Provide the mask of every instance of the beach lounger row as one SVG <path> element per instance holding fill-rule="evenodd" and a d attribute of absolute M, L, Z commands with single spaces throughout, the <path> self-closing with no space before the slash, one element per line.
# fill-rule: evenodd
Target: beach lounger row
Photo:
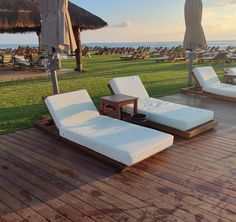
<path fill-rule="evenodd" d="M 35 47 L 24 46 L 20 46 L 15 50 L 6 50 L 0 54 L 0 65 L 4 66 L 7 65 L 12 65 L 15 70 L 21 69 L 19 70 L 25 69 L 39 70 L 44 70 L 46 69 L 45 64 L 45 58 L 42 58 L 42 56 L 38 56 L 39 50 L 39 49 Z"/>
<path fill-rule="evenodd" d="M 6 65 L 10 64 L 12 61 L 12 55 L 10 54 L 2 54 L 4 55 L 0 55 L 0 65 L 4 67 Z"/>
<path fill-rule="evenodd" d="M 147 51 L 139 52 L 140 51 L 136 51 L 131 54 L 126 55 L 122 55 L 120 58 L 122 59 L 120 60 L 134 60 L 145 59 L 147 56 L 148 51 L 147 53 Z"/>
<path fill-rule="evenodd" d="M 200 63 L 207 62 L 214 62 L 216 64 L 220 62 L 221 61 L 225 62 L 227 58 L 227 52 L 225 51 L 221 51 L 209 56 L 204 56 L 204 53 L 203 56 L 199 58 L 198 62 Z"/>
<path fill-rule="evenodd" d="M 106 47 L 95 47 L 92 49 L 90 49 L 90 51 L 94 51 L 96 55 L 107 55 L 118 54 L 127 55 L 135 53 L 135 52 L 142 53 L 144 52 L 149 53 L 150 49 L 150 47 L 140 47 L 136 48 L 132 47 L 116 47 L 112 48 Z"/>
<path fill-rule="evenodd" d="M 130 47 L 116 47 L 112 48 L 106 47 L 96 47 L 92 48 L 87 47 L 83 48 L 82 53 L 84 57 L 90 57 L 92 52 L 98 55 L 104 55 L 121 54 L 121 60 L 131 60 L 144 59 L 148 57 L 156 58 L 156 62 L 169 62 L 184 61 L 188 59 L 188 57 L 184 50 L 182 46 L 177 46 L 175 47 L 157 47 L 153 49 L 149 47 L 140 47 L 136 48 Z M 236 55 L 235 48 L 230 46 L 222 50 L 219 46 L 209 46 L 204 49 L 196 52 L 197 58 L 197 62 L 200 63 L 208 62 L 212 62 L 216 64 L 220 62 L 232 62 L 236 61 Z"/>

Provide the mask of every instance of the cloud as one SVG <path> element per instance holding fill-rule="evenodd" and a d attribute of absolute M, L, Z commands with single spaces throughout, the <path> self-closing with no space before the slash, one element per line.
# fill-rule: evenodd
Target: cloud
<path fill-rule="evenodd" d="M 135 24 L 133 22 L 129 21 L 127 21 L 117 24 L 110 24 L 110 27 L 117 28 L 122 28 L 133 27 Z"/>
<path fill-rule="evenodd" d="M 207 39 L 234 39 L 236 35 L 236 14 L 235 10 L 236 6 L 236 0 L 225 0 L 219 1 L 219 0 L 214 3 L 214 4 L 209 5 L 208 4 L 204 10 L 203 17 L 203 25 L 206 35 Z"/>
<path fill-rule="evenodd" d="M 207 7 L 232 7 L 234 6 L 235 8 L 236 4 L 236 0 L 219 0 L 214 3 L 207 5 Z"/>

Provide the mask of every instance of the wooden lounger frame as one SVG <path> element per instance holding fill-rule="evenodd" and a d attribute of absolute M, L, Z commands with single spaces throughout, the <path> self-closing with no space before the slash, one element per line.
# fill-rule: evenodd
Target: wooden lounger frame
<path fill-rule="evenodd" d="M 216 127 L 218 123 L 214 120 L 212 120 L 204 124 L 198 126 L 194 128 L 184 131 L 171 127 L 164 125 L 148 120 L 146 124 L 144 125 L 150 128 L 166 132 L 183 138 L 188 139 L 192 138 L 199 135 Z M 114 96 L 115 93 L 109 83 L 108 85 L 107 85 L 110 91 Z M 126 116 L 126 120 L 130 121 L 130 114 L 125 113 L 124 115 Z"/>
<path fill-rule="evenodd" d="M 152 157 L 158 153 L 156 153 L 134 164 L 129 166 L 112 159 L 89 148 L 69 140 L 60 136 L 59 131 L 54 122 L 53 118 L 52 117 L 49 119 L 45 119 L 37 121 L 34 125 L 37 128 L 48 134 L 54 138 L 63 142 L 66 144 L 78 149 L 84 153 L 89 155 L 113 167 L 115 172 L 123 172 L 128 170 L 129 168 L 134 166 L 143 161 Z M 49 96 L 43 96 L 42 98 L 45 103 L 45 99 Z M 61 94 L 56 94 L 59 95 Z"/>
<path fill-rule="evenodd" d="M 219 95 L 212 93 L 211 93 L 204 91 L 203 90 L 197 79 L 194 74 L 193 72 L 192 75 L 192 76 L 196 83 L 195 86 L 192 86 L 184 88 L 183 88 L 179 91 L 184 94 L 194 95 L 203 96 L 207 96 L 215 99 L 227 101 L 232 102 L 236 102 L 236 98 L 234 98 L 226 96 Z"/>

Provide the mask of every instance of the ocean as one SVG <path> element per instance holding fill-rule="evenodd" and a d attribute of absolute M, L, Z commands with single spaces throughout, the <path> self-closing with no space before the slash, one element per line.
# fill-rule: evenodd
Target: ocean
<path fill-rule="evenodd" d="M 92 47 L 98 46 L 99 47 L 107 47 L 111 48 L 118 47 L 132 47 L 137 48 L 141 46 L 149 47 L 153 48 L 158 47 L 169 47 L 178 46 L 182 44 L 182 42 L 180 41 L 174 41 L 172 42 L 129 42 L 123 43 L 125 42 L 119 43 L 86 43 L 82 44 L 85 46 Z M 231 46 L 236 47 L 236 40 L 218 40 L 214 41 L 208 41 L 208 45 L 211 46 L 218 46 L 223 49 L 229 46 Z M 16 49 L 20 44 L 0 44 L 0 49 L 4 49 L 9 48 Z M 36 47 L 39 45 L 35 44 L 27 44 L 31 47 Z"/>
<path fill-rule="evenodd" d="M 96 46 L 113 48 L 114 47 L 132 47 L 137 48 L 141 46 L 149 47 L 153 48 L 158 47 L 169 47 L 178 46 L 183 44 L 183 42 L 179 41 L 175 41 L 171 42 L 136 42 L 118 43 L 91 43 L 83 44 L 89 47 L 94 47 Z M 215 41 L 209 41 L 207 42 L 208 46 L 218 46 L 223 49 L 228 47 L 229 46 L 236 47 L 236 40 L 219 40 Z"/>

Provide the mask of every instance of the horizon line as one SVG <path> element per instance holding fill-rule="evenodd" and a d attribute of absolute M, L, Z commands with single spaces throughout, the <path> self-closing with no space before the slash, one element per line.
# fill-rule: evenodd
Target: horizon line
<path fill-rule="evenodd" d="M 176 40 L 172 41 L 127 41 L 111 42 L 85 42 L 81 44 L 111 44 L 128 43 L 135 43 L 133 44 L 138 43 L 175 43 L 184 42 L 181 40 Z M 39 44 L 37 43 L 24 43 L 26 42 L 22 43 L 21 42 L 17 43 L 0 43 L 0 45 L 24 45 L 31 44 L 29 45 L 34 44 Z M 236 41 L 236 39 L 218 39 L 216 40 L 207 40 L 207 42 L 212 42 L 216 41 L 214 42 L 227 41 Z"/>

